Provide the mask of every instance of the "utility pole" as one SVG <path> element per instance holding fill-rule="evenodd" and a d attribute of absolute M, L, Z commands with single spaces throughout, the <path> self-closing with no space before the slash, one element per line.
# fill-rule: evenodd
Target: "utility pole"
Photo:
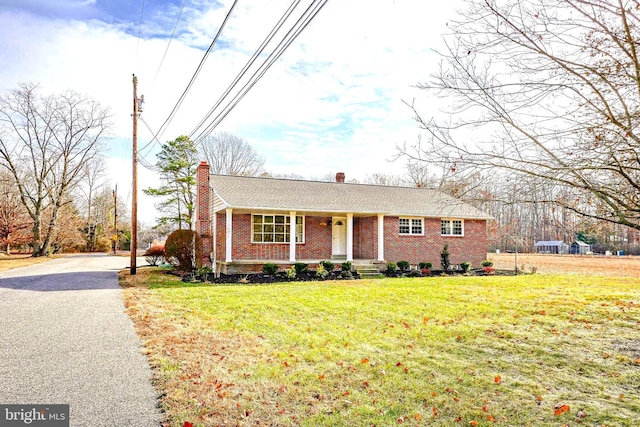
<path fill-rule="evenodd" d="M 133 136 L 132 169 L 133 173 L 132 184 L 132 224 L 131 229 L 130 258 L 130 274 L 135 276 L 136 272 L 137 238 L 137 154 L 137 124 L 138 114 L 144 98 L 138 99 L 137 94 L 137 78 L 134 73 L 132 81 L 133 83 Z"/>
<path fill-rule="evenodd" d="M 118 219 L 117 210 L 117 183 L 115 186 L 115 190 L 113 191 L 114 205 L 114 224 L 113 245 L 113 253 L 115 256 L 117 252 L 118 232 L 117 223 L 118 225 L 117 217 Z"/>

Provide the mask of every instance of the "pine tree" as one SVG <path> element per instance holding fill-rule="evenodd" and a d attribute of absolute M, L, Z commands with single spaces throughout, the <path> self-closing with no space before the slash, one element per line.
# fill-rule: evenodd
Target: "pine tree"
<path fill-rule="evenodd" d="M 160 171 L 161 186 L 157 188 L 149 188 L 142 190 L 145 194 L 163 198 L 155 207 L 164 215 L 156 219 L 159 225 L 176 224 L 178 229 L 192 229 L 193 218 L 195 207 L 195 176 L 197 164 L 197 150 L 194 144 L 188 137 L 183 135 L 162 145 L 162 149 L 157 155 L 157 161 L 156 165 Z"/>

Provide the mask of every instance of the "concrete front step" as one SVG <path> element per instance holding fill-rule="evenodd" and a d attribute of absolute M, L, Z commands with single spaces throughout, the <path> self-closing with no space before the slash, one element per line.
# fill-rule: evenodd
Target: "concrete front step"
<path fill-rule="evenodd" d="M 354 264 L 353 267 L 358 274 L 362 278 L 375 278 L 382 277 L 382 275 L 377 267 L 371 263 L 366 264 Z"/>

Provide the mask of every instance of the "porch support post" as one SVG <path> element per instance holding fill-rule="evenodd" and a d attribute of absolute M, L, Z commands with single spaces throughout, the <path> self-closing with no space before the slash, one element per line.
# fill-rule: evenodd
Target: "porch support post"
<path fill-rule="evenodd" d="M 377 261 L 384 261 L 384 214 L 378 214 L 377 216 L 378 220 L 377 235 L 378 242 L 377 249 L 378 254 L 377 255 Z"/>
<path fill-rule="evenodd" d="M 289 262 L 296 262 L 296 230 L 297 226 L 296 221 L 296 211 L 290 211 L 290 233 L 289 240 L 290 238 L 289 247 Z"/>
<path fill-rule="evenodd" d="M 347 244 L 346 251 L 346 261 L 353 261 L 353 213 L 347 213 L 347 239 L 346 246 Z"/>
<path fill-rule="evenodd" d="M 226 224 L 225 231 L 226 229 L 225 250 L 225 262 L 232 262 L 232 238 L 233 234 L 232 225 L 232 214 L 233 208 L 226 208 Z"/>

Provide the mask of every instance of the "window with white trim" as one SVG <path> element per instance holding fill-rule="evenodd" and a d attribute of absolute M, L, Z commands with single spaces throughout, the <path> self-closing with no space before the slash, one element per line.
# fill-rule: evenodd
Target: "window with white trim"
<path fill-rule="evenodd" d="M 441 219 L 441 235 L 446 236 L 464 236 L 464 224 L 463 220 L 445 219 Z"/>
<path fill-rule="evenodd" d="M 252 243 L 290 243 L 290 215 L 256 214 L 252 214 Z M 304 216 L 296 216 L 295 232 L 296 238 L 296 243 L 304 243 Z"/>
<path fill-rule="evenodd" d="M 423 235 L 424 233 L 423 222 L 423 218 L 399 218 L 399 235 Z"/>

